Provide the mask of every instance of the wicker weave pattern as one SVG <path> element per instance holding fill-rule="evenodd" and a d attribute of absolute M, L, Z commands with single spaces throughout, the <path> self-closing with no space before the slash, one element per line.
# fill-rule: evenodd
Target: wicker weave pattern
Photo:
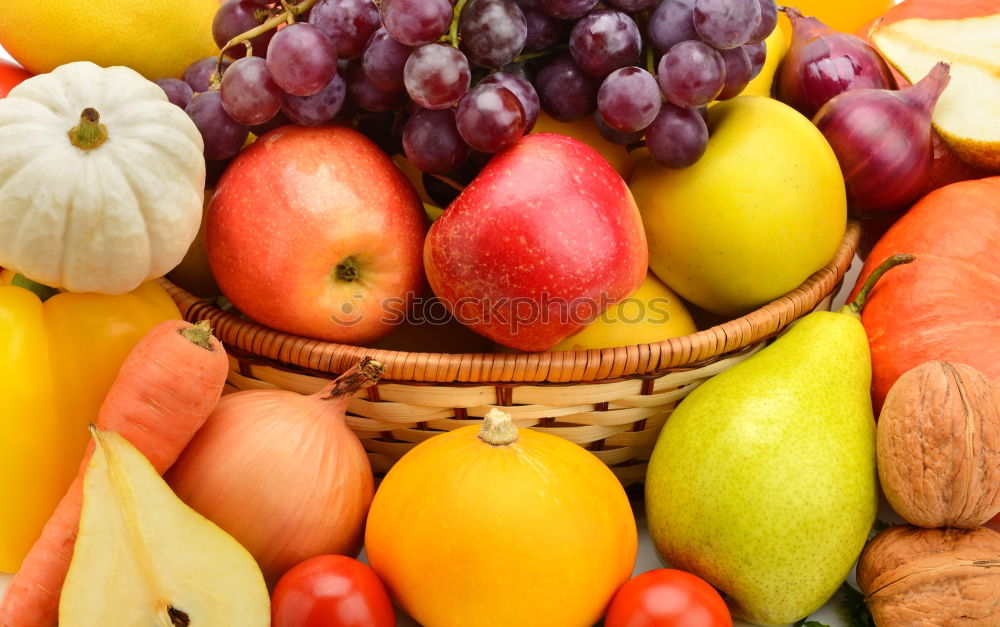
<path fill-rule="evenodd" d="M 188 321 L 210 319 L 215 333 L 230 352 L 229 391 L 268 388 L 313 393 L 335 375 L 369 355 L 386 365 L 383 381 L 351 401 L 349 423 L 365 445 L 376 472 L 384 472 L 410 448 L 436 434 L 477 422 L 492 406 L 504 406 L 518 424 L 554 434 L 584 446 L 609 465 L 625 485 L 642 481 L 657 435 L 676 403 L 702 382 L 750 356 L 794 320 L 815 309 L 825 309 L 852 261 L 861 230 L 853 221 L 834 260 L 789 294 L 743 317 L 694 334 L 657 343 L 600 350 L 531 354 L 469 354 L 405 353 L 334 344 L 280 333 L 227 313 L 169 283 L 164 284 Z"/>

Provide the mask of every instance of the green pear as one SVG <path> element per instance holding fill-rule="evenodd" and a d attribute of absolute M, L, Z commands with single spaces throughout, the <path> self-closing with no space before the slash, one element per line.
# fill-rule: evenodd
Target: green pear
<path fill-rule="evenodd" d="M 250 554 L 237 541 L 178 499 L 149 462 L 131 443 L 115 432 L 92 429 L 95 447 L 84 476 L 83 506 L 73 556 L 60 598 L 59 627 L 97 626 L 224 627 L 267 627 L 270 623 L 269 595 L 260 569 Z"/>
<path fill-rule="evenodd" d="M 823 605 L 845 580 L 868 538 L 878 504 L 874 419 L 870 396 L 871 368 L 869 345 L 858 312 L 872 282 L 882 273 L 875 272 L 856 302 L 835 312 L 816 312 L 803 317 L 782 336 L 755 355 L 699 386 L 676 408 L 664 426 L 653 451 L 646 477 L 646 508 L 650 536 L 663 562 L 701 576 L 722 592 L 734 615 L 759 625 L 783 625 L 805 617 Z"/>

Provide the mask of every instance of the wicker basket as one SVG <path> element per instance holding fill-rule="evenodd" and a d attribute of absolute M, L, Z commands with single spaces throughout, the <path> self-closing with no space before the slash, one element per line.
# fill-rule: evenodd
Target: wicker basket
<path fill-rule="evenodd" d="M 396 352 L 330 343 L 281 333 L 223 311 L 166 281 L 165 286 L 188 321 L 208 320 L 230 355 L 229 391 L 275 387 L 302 393 L 316 392 L 329 379 L 369 355 L 386 364 L 383 380 L 350 403 L 349 424 L 365 444 L 375 472 L 383 472 L 416 444 L 437 434 L 478 421 L 492 406 L 504 406 L 518 424 L 554 434 L 584 446 L 607 464 L 625 485 L 643 481 L 647 462 L 659 431 L 676 403 L 702 382 L 748 357 L 764 345 L 764 341 L 804 314 L 817 309 L 827 309 L 855 254 L 861 229 L 853 220 L 834 259 L 792 292 L 740 318 L 692 334 L 656 343 L 599 350 L 522 354 L 459 354 Z"/>

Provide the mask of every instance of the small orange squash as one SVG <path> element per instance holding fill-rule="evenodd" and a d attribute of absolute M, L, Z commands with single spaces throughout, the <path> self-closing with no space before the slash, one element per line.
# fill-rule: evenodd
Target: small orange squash
<path fill-rule="evenodd" d="M 479 627 L 522 626 L 587 627 L 599 621 L 615 591 L 632 575 L 637 549 L 636 525 L 626 494 L 612 472 L 591 453 L 561 438 L 514 426 L 509 415 L 494 408 L 486 416 L 481 427 L 474 425 L 433 437 L 411 450 L 390 470 L 375 495 L 367 522 L 365 545 L 369 562 L 400 605 L 420 623 L 439 627 L 475 625 Z"/>

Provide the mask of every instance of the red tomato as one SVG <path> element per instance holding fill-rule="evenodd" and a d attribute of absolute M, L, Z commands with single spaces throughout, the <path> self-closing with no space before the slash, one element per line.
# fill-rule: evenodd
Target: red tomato
<path fill-rule="evenodd" d="M 605 620 L 606 627 L 732 627 L 732 617 L 723 599 L 713 587 L 701 578 L 683 571 L 671 569 L 658 569 L 640 574 L 624 584 L 612 599 Z"/>
<path fill-rule="evenodd" d="M 323 555 L 308 559 L 286 572 L 277 583 L 271 599 L 272 627 L 395 627 L 395 618 L 393 607 L 385 588 L 372 569 L 359 561 L 339 555 Z"/>
<path fill-rule="evenodd" d="M 11 88 L 27 78 L 31 77 L 32 74 L 20 66 L 6 60 L 0 58 L 0 98 L 5 97 Z"/>

